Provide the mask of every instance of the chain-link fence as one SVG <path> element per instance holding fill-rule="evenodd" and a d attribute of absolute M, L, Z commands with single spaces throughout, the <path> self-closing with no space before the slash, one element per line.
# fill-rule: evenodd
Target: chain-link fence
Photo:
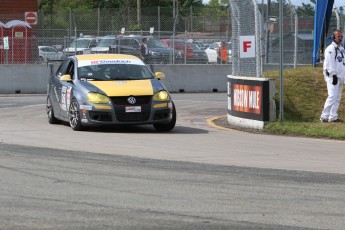
<path fill-rule="evenodd" d="M 150 36 L 163 42 L 159 44 L 155 42 L 155 46 L 164 46 L 158 51 L 150 50 L 156 55 L 162 55 L 162 60 L 156 60 L 157 63 L 188 63 L 196 64 L 217 63 L 217 50 L 221 41 L 231 42 L 232 36 L 231 14 L 233 10 L 229 5 L 220 7 L 182 8 L 175 10 L 171 7 L 160 7 L 142 8 L 140 14 L 136 8 L 98 9 L 72 9 L 68 8 L 61 10 L 38 10 L 37 15 L 37 24 L 26 27 L 18 27 L 6 28 L 6 23 L 13 20 L 25 21 L 24 15 L 11 13 L 0 15 L 0 42 L 0 63 L 36 63 L 53 59 L 59 59 L 71 54 L 88 53 L 95 52 L 97 44 L 103 38 L 112 36 L 123 39 L 127 37 L 133 37 L 132 43 L 127 44 L 125 40 L 118 40 L 108 46 L 108 52 L 114 52 L 138 54 L 138 44 L 140 36 Z M 284 64 L 293 64 L 296 59 L 298 64 L 307 64 L 311 63 L 313 40 L 312 36 L 313 24 L 313 18 L 298 17 L 297 36 L 295 30 L 296 21 L 290 5 L 286 4 L 284 8 Z M 261 43 L 261 63 L 279 63 L 279 32 L 278 23 L 273 20 L 278 15 L 277 4 L 273 2 L 271 7 L 266 4 L 257 6 L 260 11 L 258 18 L 247 18 L 242 24 L 253 23 L 260 19 Z M 70 44 L 85 44 L 79 41 L 72 43 L 77 38 L 87 38 L 96 42 L 90 41 L 89 45 L 82 50 L 75 46 L 69 49 Z M 6 35 L 9 39 L 9 49 L 5 50 L 3 40 Z M 228 64 L 232 61 L 231 52 L 229 52 Z M 154 28 L 153 33 L 149 33 L 151 28 Z M 232 49 L 238 49 L 234 45 Z"/>

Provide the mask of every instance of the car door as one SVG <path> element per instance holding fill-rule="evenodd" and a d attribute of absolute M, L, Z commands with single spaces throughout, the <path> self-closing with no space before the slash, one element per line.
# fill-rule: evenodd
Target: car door
<path fill-rule="evenodd" d="M 66 72 L 68 64 L 68 63 L 67 59 L 66 61 L 62 62 L 55 74 L 53 75 L 51 79 L 49 93 L 49 97 L 51 101 L 55 115 L 58 116 L 60 115 L 61 106 L 59 105 L 61 104 L 60 100 L 61 96 L 60 95 L 62 86 L 60 80 L 61 76 Z"/>
<path fill-rule="evenodd" d="M 70 103 L 72 98 L 72 90 L 73 84 L 72 82 L 64 81 L 60 81 L 60 87 L 58 93 L 59 91 L 60 103 L 60 116 L 63 118 L 68 119 L 68 115 Z M 66 72 L 63 74 L 69 74 L 71 77 L 71 79 L 75 79 L 73 78 L 76 77 L 76 73 L 75 64 L 74 60 L 69 60 L 67 64 Z"/>
<path fill-rule="evenodd" d="M 50 92 L 50 97 L 53 105 L 54 111 L 54 113 L 58 116 L 63 118 L 67 118 L 68 116 L 68 110 L 71 97 L 72 83 L 70 82 L 61 81 L 60 79 L 63 75 L 68 74 L 70 74 L 73 79 L 74 73 L 74 64 L 73 60 L 69 59 L 68 59 L 62 63 L 54 76 L 53 75 L 52 82 Z"/>

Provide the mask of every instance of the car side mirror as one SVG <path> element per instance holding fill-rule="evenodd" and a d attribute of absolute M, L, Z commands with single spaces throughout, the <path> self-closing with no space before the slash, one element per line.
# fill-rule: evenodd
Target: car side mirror
<path fill-rule="evenodd" d="M 155 74 L 155 78 L 159 80 L 165 79 L 165 74 L 162 72 L 156 72 Z"/>
<path fill-rule="evenodd" d="M 72 78 L 70 74 L 64 74 L 66 75 L 62 75 L 60 78 L 60 82 L 61 81 L 71 82 L 72 80 Z"/>

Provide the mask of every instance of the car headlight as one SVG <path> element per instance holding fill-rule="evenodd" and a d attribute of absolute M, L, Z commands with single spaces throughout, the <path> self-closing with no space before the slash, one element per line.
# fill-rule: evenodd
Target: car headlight
<path fill-rule="evenodd" d="M 168 101 L 169 99 L 169 95 L 167 91 L 163 90 L 161 91 L 160 91 L 154 94 L 153 99 L 155 101 Z"/>
<path fill-rule="evenodd" d="M 109 103 L 110 100 L 108 96 L 102 94 L 90 92 L 90 93 L 87 94 L 87 102 L 97 104 L 105 104 Z"/>

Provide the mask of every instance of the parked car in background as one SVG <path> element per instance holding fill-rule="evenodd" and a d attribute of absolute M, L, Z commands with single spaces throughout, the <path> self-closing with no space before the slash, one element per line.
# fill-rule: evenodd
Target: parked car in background
<path fill-rule="evenodd" d="M 65 56 L 64 56 L 63 52 L 59 51 L 55 48 L 50 46 L 38 46 L 39 57 L 40 61 L 58 60 L 63 60 Z"/>
<path fill-rule="evenodd" d="M 91 53 L 109 53 L 109 50 L 112 45 L 115 45 L 117 40 L 115 35 L 108 35 L 103 37 L 102 37 L 97 44 L 97 46 L 92 48 L 91 49 Z"/>
<path fill-rule="evenodd" d="M 162 41 L 151 36 L 147 36 L 148 42 L 147 44 L 150 56 L 150 58 L 146 58 L 145 63 L 148 64 L 164 64 L 173 63 L 173 59 L 177 63 L 181 63 L 181 54 L 178 50 L 171 48 L 165 46 Z M 140 49 L 142 41 L 143 36 L 131 35 L 133 36 L 127 36 L 121 37 L 117 39 L 116 45 L 111 46 L 111 50 L 110 53 L 128 54 L 140 57 Z"/>
<path fill-rule="evenodd" d="M 154 37 L 149 37 L 148 40 L 148 47 L 150 54 L 151 54 L 153 63 L 164 64 L 173 63 L 173 62 L 177 63 L 181 63 L 182 59 L 182 56 L 180 51 L 176 49 L 170 47 L 166 47 L 160 39 L 152 38 Z"/>
<path fill-rule="evenodd" d="M 177 50 L 181 52 L 182 62 L 182 63 L 195 64 L 206 64 L 208 63 L 208 59 L 207 55 L 196 43 L 192 43 L 186 42 L 182 40 L 176 39 L 175 38 L 174 43 L 172 39 L 162 39 L 162 42 L 168 47 L 173 47 Z"/>
<path fill-rule="evenodd" d="M 99 40 L 94 37 L 82 37 L 84 38 L 79 38 L 72 41 L 68 47 L 63 50 L 66 55 L 67 56 L 85 54 L 90 54 L 91 52 L 91 48 L 96 47 Z"/>
<path fill-rule="evenodd" d="M 221 45 L 221 42 L 214 42 L 205 50 L 206 54 L 207 54 L 209 63 L 217 63 L 217 54 L 218 50 Z M 232 63 L 232 59 L 231 48 L 232 50 L 231 42 L 229 42 L 227 43 L 228 57 L 228 62 L 231 63 Z"/>
<path fill-rule="evenodd" d="M 115 43 L 111 45 L 109 49 L 109 53 L 118 54 L 124 54 L 133 55 L 137 57 L 140 57 L 140 41 L 131 37 L 120 37 L 116 39 Z"/>

